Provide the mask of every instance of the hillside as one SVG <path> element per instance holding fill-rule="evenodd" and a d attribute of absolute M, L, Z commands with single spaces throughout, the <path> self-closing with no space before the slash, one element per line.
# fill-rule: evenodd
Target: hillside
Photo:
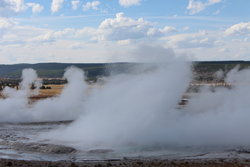
<path fill-rule="evenodd" d="M 20 78 L 22 70 L 26 68 L 31 68 L 37 71 L 39 77 L 46 78 L 61 78 L 66 68 L 73 66 L 83 69 L 85 71 L 85 75 L 89 78 L 95 78 L 98 76 L 102 76 L 109 75 L 110 71 L 116 69 L 116 71 L 125 71 L 128 67 L 132 65 L 133 64 L 125 63 L 95 63 L 87 64 L 61 63 L 40 63 L 36 64 L 24 64 L 4 65 L 0 65 L 0 78 Z"/>
<path fill-rule="evenodd" d="M 61 78 L 66 68 L 71 66 L 75 66 L 84 70 L 87 77 L 91 80 L 95 79 L 99 76 L 104 76 L 108 75 L 112 72 L 119 72 L 119 73 L 128 71 L 132 67 L 136 66 L 136 63 L 95 63 L 85 64 L 77 63 L 79 64 L 65 63 L 39 63 L 37 64 L 24 64 L 4 65 L 0 65 L 0 78 L 20 78 L 22 70 L 26 68 L 31 68 L 35 69 L 40 77 L 45 78 Z M 202 62 L 193 62 L 193 69 L 196 74 L 203 75 L 207 75 L 207 77 L 218 70 L 222 70 L 226 72 L 238 65 L 242 68 L 248 68 L 250 65 L 250 61 L 204 61 Z"/>

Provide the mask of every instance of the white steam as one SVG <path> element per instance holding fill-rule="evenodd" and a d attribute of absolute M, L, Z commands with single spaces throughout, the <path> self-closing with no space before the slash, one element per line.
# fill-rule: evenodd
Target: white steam
<path fill-rule="evenodd" d="M 30 85 L 35 82 L 37 75 L 33 70 L 24 70 L 20 90 L 6 88 L 3 92 L 6 98 L 0 100 L 0 122 L 9 122 L 42 121 L 76 120 L 68 126 L 43 134 L 39 137 L 49 139 L 53 142 L 72 145 L 82 149 L 109 148 L 124 147 L 138 145 L 147 145 L 154 146 L 155 144 L 176 146 L 205 145 L 250 145 L 250 134 L 249 130 L 250 124 L 250 105 L 249 101 L 250 97 L 250 70 L 245 70 L 239 71 L 235 69 L 228 73 L 226 81 L 232 84 L 231 88 L 217 88 L 213 91 L 206 87 L 202 88 L 200 92 L 189 100 L 188 104 L 183 108 L 178 107 L 178 103 L 188 87 L 190 82 L 191 74 L 190 68 L 188 63 L 172 62 L 172 63 L 156 65 L 145 68 L 134 73 L 114 75 L 107 78 L 102 86 L 93 90 L 86 95 L 87 89 L 87 85 L 84 80 L 84 75 L 82 70 L 72 67 L 66 70 L 64 77 L 69 81 L 62 92 L 59 96 L 38 101 L 30 106 L 29 102 L 30 90 Z"/>
<path fill-rule="evenodd" d="M 6 87 L 3 91 L 3 96 L 7 98 L 3 99 L 0 99 L 0 121 L 3 122 L 16 122 L 29 119 L 30 115 L 27 111 L 28 99 L 28 97 L 32 94 L 30 90 L 31 84 L 37 79 L 37 75 L 35 71 L 32 69 L 24 69 L 22 73 L 22 81 L 20 84 L 20 88 L 21 89 L 17 90 L 13 88 Z"/>
<path fill-rule="evenodd" d="M 38 89 L 41 85 L 37 81 L 37 75 L 35 71 L 31 69 L 27 69 L 23 70 L 22 77 L 22 81 L 20 84 L 20 89 L 18 90 L 11 88 L 6 87 L 3 91 L 3 95 L 7 98 L 0 99 L 0 122 L 22 122 L 47 121 L 70 120 L 74 120 L 83 111 L 82 106 L 84 98 L 84 93 L 87 89 L 87 85 L 84 80 L 84 75 L 83 71 L 74 67 L 72 67 L 67 69 L 64 76 L 68 81 L 68 83 L 65 87 L 62 92 L 59 96 L 38 101 L 33 104 L 29 104 L 29 96 L 34 95 L 34 91 L 31 91 L 30 89 L 32 82 Z"/>
<path fill-rule="evenodd" d="M 75 120 L 83 111 L 83 106 L 85 95 L 87 89 L 87 85 L 85 81 L 84 80 L 84 75 L 83 71 L 77 68 L 73 67 L 67 69 L 64 75 L 64 78 L 67 79 L 68 83 L 63 90 L 61 94 L 57 97 L 52 98 L 48 98 L 44 100 L 39 101 L 32 106 L 33 118 L 36 121 L 52 121 L 71 120 Z"/>
<path fill-rule="evenodd" d="M 66 128 L 61 129 L 57 131 L 53 131 L 49 134 L 45 134 L 45 138 L 48 138 L 82 146 L 82 149 L 94 147 L 108 147 L 125 145 L 130 144 L 146 144 L 158 142 L 163 142 L 169 134 L 169 130 L 174 131 L 171 126 L 178 118 L 179 112 L 176 108 L 178 103 L 189 84 L 191 74 L 188 63 L 172 63 L 165 65 L 160 65 L 156 67 L 150 68 L 143 73 L 140 73 L 114 76 L 109 79 L 102 88 L 95 91 L 90 95 L 85 103 L 85 113 L 80 116 L 73 124 Z"/>
<path fill-rule="evenodd" d="M 213 92 L 204 87 L 200 93 L 195 97 L 191 99 L 187 108 L 187 115 L 183 118 L 185 122 L 185 128 L 181 128 L 182 130 L 181 137 L 185 137 L 185 142 L 189 141 L 190 142 L 202 144 L 207 143 L 205 144 L 244 145 L 250 145 L 250 134 L 249 130 L 250 124 L 250 105 L 249 101 L 250 97 L 250 70 L 246 70 L 238 71 L 238 69 L 234 69 L 229 72 L 227 76 L 226 81 L 232 85 L 232 88 L 218 88 Z"/>
<path fill-rule="evenodd" d="M 204 87 L 200 93 L 191 98 L 187 106 L 179 110 L 177 104 L 183 94 L 187 88 L 190 80 L 189 79 L 191 75 L 188 66 L 184 64 L 177 64 L 173 63 L 141 74 L 131 75 L 123 75 L 111 77 L 103 88 L 92 93 L 85 103 L 85 113 L 71 125 L 42 135 L 42 138 L 48 138 L 54 141 L 69 144 L 85 150 L 87 149 L 106 148 L 116 149 L 117 147 L 162 145 L 167 146 L 233 146 L 250 145 L 250 134 L 249 130 L 250 124 L 250 105 L 249 101 L 250 95 L 250 70 L 239 71 L 235 69 L 228 74 L 226 80 L 234 85 L 232 88 L 218 88 L 213 92 Z"/>

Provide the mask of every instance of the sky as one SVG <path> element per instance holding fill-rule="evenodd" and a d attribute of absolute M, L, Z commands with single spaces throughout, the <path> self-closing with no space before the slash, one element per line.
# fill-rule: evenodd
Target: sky
<path fill-rule="evenodd" d="M 49 62 L 88 63 L 113 62 L 149 62 L 158 61 L 164 58 L 173 56 L 194 61 L 244 60 L 250 60 L 250 11 L 249 13 L 250 0 L 135 0 L 0 0 L 0 64 L 32 63 Z"/>

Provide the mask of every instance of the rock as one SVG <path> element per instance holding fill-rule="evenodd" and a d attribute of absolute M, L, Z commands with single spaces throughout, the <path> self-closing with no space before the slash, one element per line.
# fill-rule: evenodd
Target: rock
<path fill-rule="evenodd" d="M 26 151 L 37 152 L 49 154 L 67 154 L 72 153 L 76 151 L 74 148 L 61 145 L 48 144 L 32 143 L 14 143 L 12 146 L 13 149 L 20 151 Z"/>

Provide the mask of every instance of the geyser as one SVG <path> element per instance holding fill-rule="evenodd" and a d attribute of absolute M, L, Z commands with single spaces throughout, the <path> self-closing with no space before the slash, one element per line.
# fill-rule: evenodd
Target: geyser
<path fill-rule="evenodd" d="M 29 89 L 32 83 L 35 83 L 36 87 L 39 87 L 39 83 L 37 81 L 37 76 L 36 72 L 32 69 L 24 69 L 22 73 L 22 81 L 20 84 L 20 90 L 18 90 L 6 87 L 3 91 L 3 95 L 7 97 L 4 99 L 0 99 L 0 122 L 31 122 L 50 121 L 73 120 L 77 118 L 83 110 L 83 104 L 85 92 L 87 88 L 87 85 L 84 80 L 84 75 L 83 71 L 75 67 L 71 67 L 67 69 L 63 77 L 67 79 L 68 83 L 65 87 L 60 95 L 55 97 L 42 100 L 38 101 L 33 104 L 29 104 L 29 97 L 35 93 Z M 34 92 L 37 93 L 37 91 Z"/>
<path fill-rule="evenodd" d="M 85 150 L 92 149 L 107 148 L 111 149 L 132 147 L 139 146 L 206 146 L 243 146 L 250 145 L 250 135 L 249 131 L 250 121 L 249 102 L 250 86 L 249 82 L 250 74 L 250 70 L 239 71 L 235 69 L 227 74 L 226 81 L 233 85 L 230 89 L 226 88 L 216 88 L 215 92 L 203 87 L 200 93 L 190 99 L 188 105 L 181 109 L 177 107 L 177 104 L 183 94 L 186 90 L 189 84 L 191 76 L 189 65 L 184 63 L 174 63 L 163 66 L 158 66 L 145 71 L 141 73 L 114 76 L 109 78 L 104 86 L 100 89 L 93 91 L 84 103 L 84 113 L 75 121 L 70 125 L 47 133 L 40 136 L 44 138 L 50 139 L 54 142 L 64 143 Z"/>
<path fill-rule="evenodd" d="M 183 108 L 178 108 L 178 102 L 188 87 L 192 76 L 189 63 L 179 62 L 144 66 L 135 72 L 127 74 L 117 74 L 104 79 L 101 86 L 91 91 L 86 95 L 87 89 L 87 85 L 84 80 L 84 74 L 82 70 L 72 67 L 66 70 L 64 77 L 69 81 L 60 95 L 52 98 L 38 101 L 32 105 L 28 104 L 28 98 L 31 94 L 29 88 L 30 84 L 35 82 L 37 76 L 34 70 L 29 69 L 23 71 L 23 79 L 20 90 L 6 88 L 3 92 L 6 98 L 0 100 L 0 122 L 7 122 L 55 121 L 64 120 L 75 120 L 71 124 L 49 132 L 40 135 L 38 139 L 49 139 L 49 141 L 73 146 L 82 149 L 109 148 L 114 149 L 119 147 L 150 146 L 217 146 L 228 145 L 233 146 L 250 145 L 250 134 L 248 128 L 250 125 L 250 103 L 248 102 L 250 91 L 250 70 L 246 70 L 238 71 L 236 68 L 227 74 L 226 81 L 232 84 L 232 88 L 216 88 L 215 91 L 211 91 L 205 87 L 196 95 L 189 99 L 189 103 Z"/>
<path fill-rule="evenodd" d="M 42 135 L 42 137 L 52 139 L 56 141 L 68 143 L 75 145 L 80 146 L 84 149 L 95 147 L 97 148 L 102 147 L 112 147 L 139 144 L 151 144 L 164 142 L 168 136 L 175 133 L 175 125 L 183 113 L 177 109 L 179 101 L 189 85 L 191 73 L 188 63 L 180 62 L 172 62 L 174 63 L 165 64 L 149 65 L 149 67 L 142 67 L 143 69 L 137 70 L 141 73 L 136 72 L 132 74 L 126 74 L 111 76 L 100 89 L 93 90 L 84 103 L 84 113 L 73 123 L 68 127 L 57 130 L 47 134 Z"/>

